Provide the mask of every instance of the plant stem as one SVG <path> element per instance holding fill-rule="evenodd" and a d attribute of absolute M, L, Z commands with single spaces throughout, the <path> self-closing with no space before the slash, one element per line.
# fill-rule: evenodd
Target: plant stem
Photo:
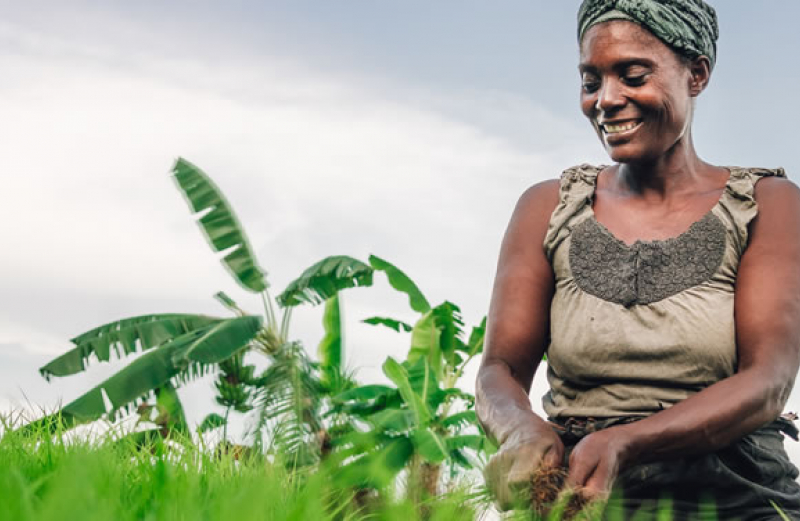
<path fill-rule="evenodd" d="M 279 333 L 282 342 L 285 342 L 288 338 L 288 330 L 292 312 L 293 308 L 289 307 L 284 310 Z"/>
<path fill-rule="evenodd" d="M 262 299 L 268 324 L 268 327 L 274 331 L 277 326 L 276 318 L 271 302 L 272 300 L 267 289 L 265 289 L 261 294 Z"/>
<path fill-rule="evenodd" d="M 223 443 L 224 441 L 227 445 L 227 433 L 228 423 L 229 413 L 231 408 L 229 405 L 226 409 L 224 420 L 223 431 Z"/>

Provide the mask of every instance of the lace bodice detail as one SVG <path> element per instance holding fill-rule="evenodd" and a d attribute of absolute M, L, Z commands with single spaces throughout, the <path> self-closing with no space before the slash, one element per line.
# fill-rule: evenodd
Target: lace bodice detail
<path fill-rule="evenodd" d="M 570 268 L 577 284 L 583 291 L 605 300 L 626 306 L 656 302 L 702 283 L 710 278 L 718 270 L 724 254 L 726 229 L 717 217 L 710 212 L 677 238 L 661 241 L 639 241 L 629 246 L 615 237 L 602 225 L 593 218 L 586 219 L 573 230 L 569 256 Z"/>

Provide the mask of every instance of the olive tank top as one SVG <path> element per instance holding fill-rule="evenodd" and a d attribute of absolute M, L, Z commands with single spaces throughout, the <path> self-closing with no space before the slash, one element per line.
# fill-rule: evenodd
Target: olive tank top
<path fill-rule="evenodd" d="M 710 211 L 681 234 L 668 240 L 638 241 L 629 246 L 618 239 L 594 218 L 592 206 L 598 173 L 605 167 L 583 165 L 567 169 L 561 177 L 559 202 L 551 216 L 543 247 L 555 273 L 555 290 L 550 311 L 550 340 L 547 351 L 547 374 L 550 390 L 543 398 L 544 409 L 550 418 L 646 416 L 668 407 L 735 372 L 737 361 L 734 320 L 734 290 L 739 260 L 748 242 L 748 224 L 758 213 L 753 191 L 756 183 L 763 176 L 786 176 L 783 170 L 729 167 L 730 175 L 722 196 Z"/>

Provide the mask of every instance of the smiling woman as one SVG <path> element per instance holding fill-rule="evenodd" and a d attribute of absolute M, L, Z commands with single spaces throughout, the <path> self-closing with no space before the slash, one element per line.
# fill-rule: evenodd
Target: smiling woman
<path fill-rule="evenodd" d="M 691 128 L 696 100 L 708 85 L 716 58 L 717 25 L 715 11 L 702 0 L 584 0 L 579 12 L 581 107 L 614 164 L 610 166 L 583 165 L 566 170 L 560 179 L 537 184 L 522 195 L 508 228 L 500 254 L 491 305 L 484 358 L 477 380 L 478 414 L 487 431 L 502 445 L 485 472 L 502 508 L 513 507 L 540 467 L 568 467 L 568 483 L 591 497 L 611 497 L 605 514 L 653 516 L 667 503 L 677 519 L 695 515 L 713 501 L 719 519 L 780 519 L 775 504 L 791 517 L 800 519 L 798 472 L 783 449 L 783 433 L 797 437 L 797 428 L 781 415 L 800 364 L 800 190 L 778 169 L 719 167 L 701 160 L 695 149 Z M 547 421 L 532 412 L 527 393 L 544 353 L 550 389 L 543 400 Z"/>

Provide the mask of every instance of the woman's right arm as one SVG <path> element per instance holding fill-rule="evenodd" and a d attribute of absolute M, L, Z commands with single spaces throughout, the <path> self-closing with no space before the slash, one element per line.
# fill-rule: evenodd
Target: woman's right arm
<path fill-rule="evenodd" d="M 541 463 L 554 466 L 562 464 L 564 448 L 559 438 L 548 424 L 532 411 L 528 394 L 534 376 L 548 344 L 550 305 L 554 290 L 554 274 L 542 248 L 550 217 L 558 202 L 559 181 L 554 180 L 535 185 L 524 193 L 517 204 L 502 243 L 488 318 L 485 349 L 476 384 L 476 410 L 480 421 L 488 435 L 500 445 L 500 449 L 485 468 L 487 483 L 494 493 L 501 508 L 512 508 L 517 492 L 526 488 L 532 475 Z"/>

